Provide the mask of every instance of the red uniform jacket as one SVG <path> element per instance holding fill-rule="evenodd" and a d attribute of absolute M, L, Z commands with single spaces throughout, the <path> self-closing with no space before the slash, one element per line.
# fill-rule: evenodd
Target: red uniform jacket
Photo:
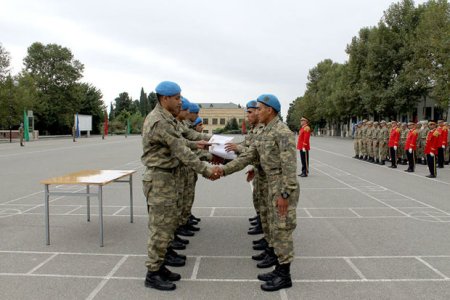
<path fill-rule="evenodd" d="M 438 149 L 439 145 L 438 144 L 439 136 L 439 132 L 435 129 L 431 130 L 430 130 L 427 136 L 425 150 L 425 154 L 430 154 L 432 153 L 436 155 L 438 154 Z"/>
<path fill-rule="evenodd" d="M 409 150 L 411 148 L 412 150 L 416 150 L 417 145 L 418 131 L 414 129 L 411 129 L 408 133 L 404 148 L 405 150 Z"/>
<path fill-rule="evenodd" d="M 297 149 L 300 150 L 303 148 L 307 149 L 305 150 L 310 150 L 310 127 L 307 125 L 305 125 L 300 129 L 298 138 Z"/>
<path fill-rule="evenodd" d="M 388 146 L 391 147 L 398 146 L 400 137 L 400 129 L 397 127 L 393 128 L 392 128 L 390 135 L 389 142 L 388 141 Z"/>

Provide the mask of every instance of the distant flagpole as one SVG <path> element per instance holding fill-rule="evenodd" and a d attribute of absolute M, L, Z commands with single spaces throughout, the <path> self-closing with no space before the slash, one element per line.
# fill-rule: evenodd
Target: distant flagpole
<path fill-rule="evenodd" d="M 127 135 L 129 135 L 131 131 L 130 121 L 131 120 L 127 119 Z"/>
<path fill-rule="evenodd" d="M 25 109 L 23 114 L 24 122 L 23 120 L 24 128 L 24 137 L 25 141 L 29 141 L 29 126 L 28 117 L 26 113 L 26 111 Z"/>

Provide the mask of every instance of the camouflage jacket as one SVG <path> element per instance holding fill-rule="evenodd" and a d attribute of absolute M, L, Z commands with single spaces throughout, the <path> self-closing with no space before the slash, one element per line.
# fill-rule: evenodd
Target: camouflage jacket
<path fill-rule="evenodd" d="M 248 150 L 232 161 L 223 167 L 224 173 L 228 175 L 243 169 L 246 166 L 255 160 L 259 160 L 262 169 L 266 174 L 271 185 L 275 188 L 274 193 L 280 195 L 285 192 L 290 194 L 299 189 L 296 172 L 297 167 L 296 158 L 296 151 L 295 134 L 278 118 L 276 117 L 263 128 L 253 143 L 249 146 Z M 297 201 L 297 199 L 292 199 L 292 201 Z"/>
<path fill-rule="evenodd" d="M 389 131 L 387 127 L 382 127 L 380 130 L 378 139 L 380 142 L 382 141 L 387 144 L 389 139 Z"/>
<path fill-rule="evenodd" d="M 140 161 L 148 168 L 144 172 L 144 181 L 147 174 L 151 173 L 151 168 L 168 169 L 172 169 L 177 167 L 182 163 L 190 166 L 197 172 L 210 177 L 210 171 L 206 163 L 200 161 L 198 158 L 189 148 L 196 149 L 196 144 L 183 138 L 180 129 L 180 123 L 166 110 L 158 103 L 152 112 L 148 114 L 144 122 L 143 129 L 143 137 L 142 141 L 143 147 L 143 154 Z"/>
<path fill-rule="evenodd" d="M 355 134 L 354 134 L 356 139 L 361 139 L 362 137 L 362 129 L 361 127 L 357 127 L 355 130 Z"/>

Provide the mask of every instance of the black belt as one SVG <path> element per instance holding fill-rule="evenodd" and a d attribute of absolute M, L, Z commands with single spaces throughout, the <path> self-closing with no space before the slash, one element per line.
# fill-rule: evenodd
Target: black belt
<path fill-rule="evenodd" d="M 172 168 L 170 169 L 166 168 L 152 167 L 148 167 L 148 169 L 149 169 L 156 172 L 161 172 L 174 174 L 177 169 L 178 168 Z"/>

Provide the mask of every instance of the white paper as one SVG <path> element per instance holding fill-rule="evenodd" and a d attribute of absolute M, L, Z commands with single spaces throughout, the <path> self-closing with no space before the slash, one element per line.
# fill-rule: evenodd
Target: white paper
<path fill-rule="evenodd" d="M 215 155 L 225 159 L 229 159 L 231 160 L 236 158 L 237 156 L 234 151 L 228 152 L 225 149 L 225 144 L 231 142 L 233 139 L 233 137 L 224 136 L 220 135 L 213 135 L 209 141 L 212 145 L 209 148 L 209 152 Z"/>

